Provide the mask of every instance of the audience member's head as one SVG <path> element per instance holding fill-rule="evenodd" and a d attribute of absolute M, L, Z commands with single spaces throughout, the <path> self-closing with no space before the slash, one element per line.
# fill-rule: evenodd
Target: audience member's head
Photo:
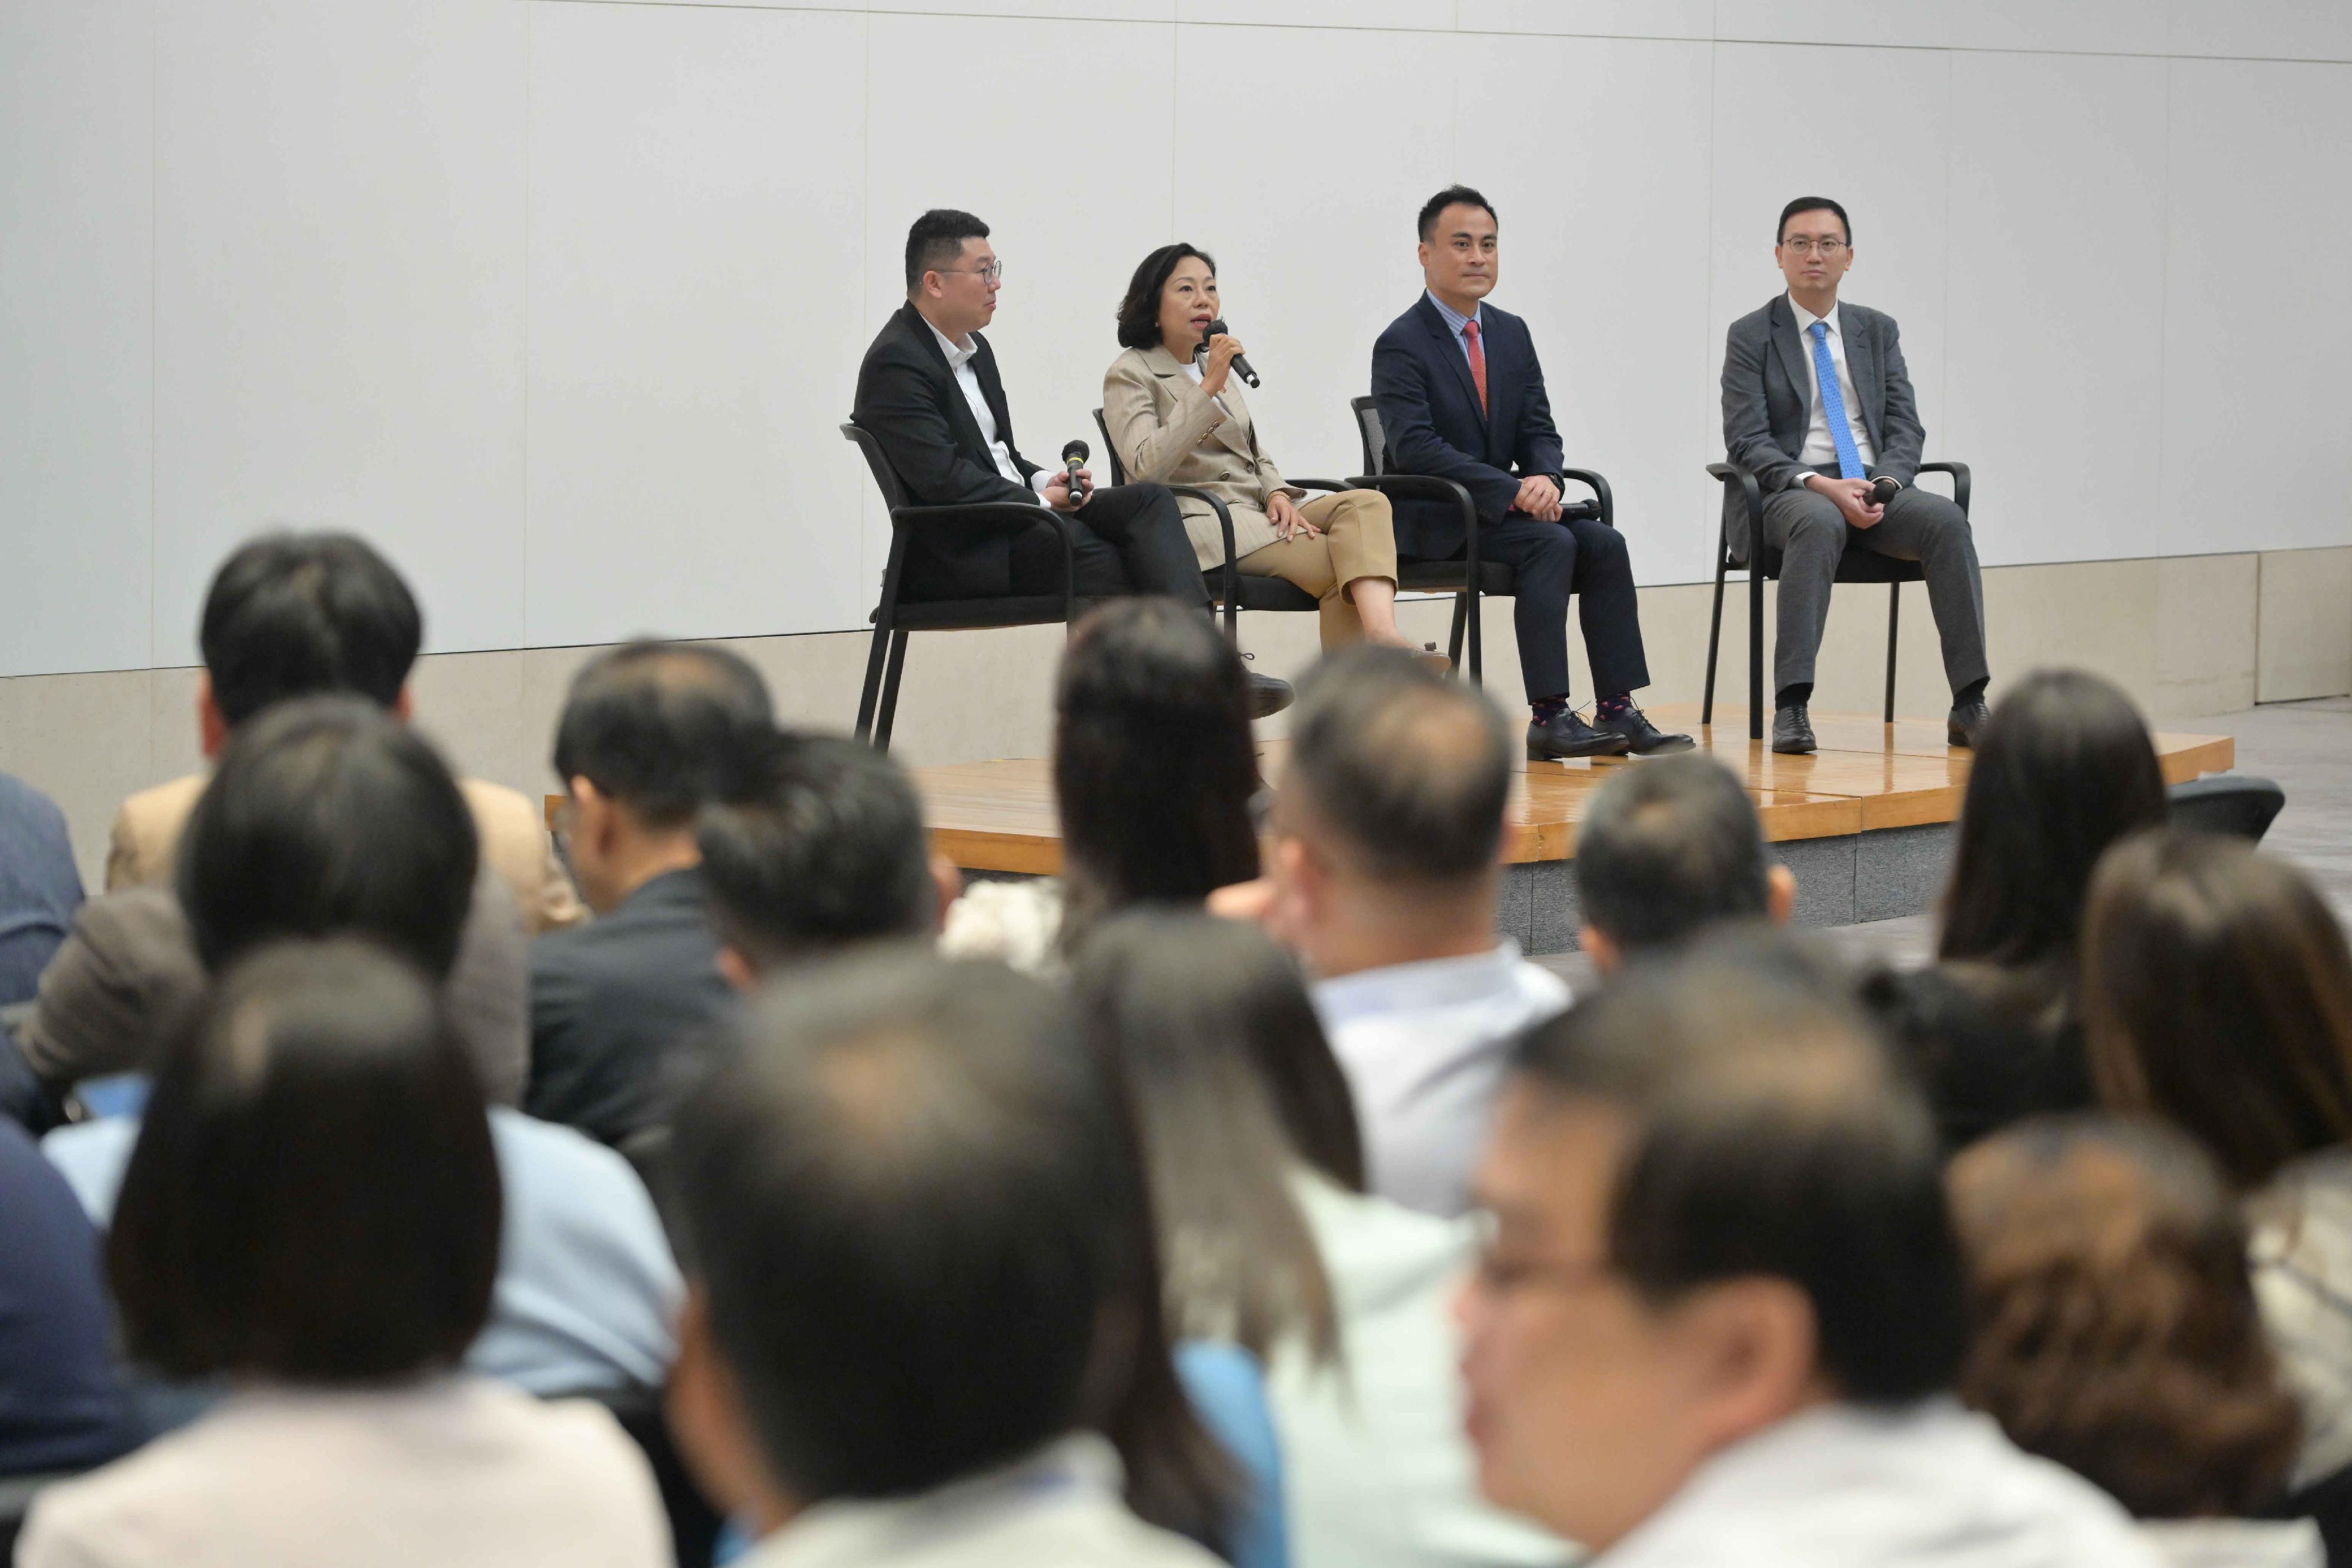
<path fill-rule="evenodd" d="M 2083 1009 L 2095 1079 L 2103 1102 L 2118 1112 L 2160 1115 L 2192 1133 L 2216 1156 L 2226 1177 L 2241 1190 L 2260 1187 L 2298 1157 L 2352 1141 L 2352 965 L 2343 931 L 2322 896 L 2301 873 L 2237 840 L 2168 831 L 2128 841 L 2111 851 L 2094 878 L 2083 939 Z"/>
<path fill-rule="evenodd" d="M 458 1362 L 487 1320 L 499 1252 L 501 1186 L 477 1077 L 425 974 L 372 945 L 350 939 L 271 945 L 242 959 L 223 977 L 194 1025 L 168 1049 L 125 1175 L 108 1246 L 108 1262 L 131 1357 L 167 1376 L 341 1385 L 385 1383 Z"/>
<path fill-rule="evenodd" d="M 906 773 L 885 754 L 845 737 L 778 733 L 751 792 L 704 810 L 696 831 L 714 921 L 723 943 L 719 965 L 740 988 L 776 968 L 863 942 L 931 934 L 957 888 L 955 868 L 929 850 L 919 801 Z"/>
<path fill-rule="evenodd" d="M 1617 770 L 1592 796 L 1579 829 L 1574 870 L 1584 923 L 1580 944 L 1603 972 L 1613 972 L 1631 957 L 1670 948 L 1718 923 L 1766 919 L 1785 925 L 1793 911 L 1796 885 L 1792 873 L 1771 860 L 1755 806 L 1731 771 L 1709 756 L 1695 753 Z"/>
<path fill-rule="evenodd" d="M 1963 967 L 1934 966 L 1914 969 L 1883 967 L 1864 978 L 1858 997 L 1927 1095 L 1948 1155 L 1994 1132 L 2034 1115 L 2081 1112 L 2096 1103 L 2078 1032 L 2071 1029 L 2053 1031 L 2043 1019 L 2020 1017 L 1990 1002 L 1976 983 L 1986 977 Z"/>
<path fill-rule="evenodd" d="M 772 749 L 773 717 L 769 692 L 757 672 L 739 656 L 711 644 L 645 642 L 630 643 L 593 658 L 574 675 L 555 737 L 552 763 L 568 793 L 565 835 L 572 869 L 585 900 L 599 913 L 607 912 L 653 876 L 698 863 L 695 830 L 698 814 L 706 805 L 739 797 L 752 788 Z"/>
<path fill-rule="evenodd" d="M 1497 901 L 1513 769 L 1510 737 L 1499 710 L 1475 687 L 1441 676 L 1402 650 L 1365 646 L 1333 654 L 1308 672 L 1293 715 L 1291 747 L 1273 812 L 1273 927 L 1324 978 L 1391 964 L 1489 950 L 1496 942 Z"/>
<path fill-rule="evenodd" d="M 199 957 L 215 974 L 249 949 L 278 938 L 322 936 L 346 932 L 368 937 L 419 967 L 437 983 L 451 974 L 473 896 L 478 852 L 474 821 L 448 769 L 427 742 L 373 703 L 352 697 L 317 696 L 281 703 L 235 730 L 184 831 L 176 859 L 177 891 Z"/>
<path fill-rule="evenodd" d="M 1963 1287 L 1932 1121 L 1867 1027 L 1782 937 L 1704 942 L 1688 956 L 1639 967 L 1526 1040 L 1479 1181 L 1495 1234 L 1463 1311 L 1473 1339 L 1465 1366 L 1486 1494 L 1598 1551 L 1605 1550 L 1667 1501 L 1710 1455 L 1819 1403 L 1898 1406 L 1948 1388 L 1965 1346 Z"/>
<path fill-rule="evenodd" d="M 1058 678 L 1053 768 L 1063 840 L 1068 903 L 1063 934 L 1066 948 L 1095 921 L 1132 905 L 1157 903 L 1197 905 L 1215 888 L 1249 880 L 1258 873 L 1258 847 L 1250 808 L 1260 782 L 1250 727 L 1246 676 L 1238 655 L 1208 619 L 1162 596 L 1116 600 L 1084 617 L 1070 638 Z"/>
<path fill-rule="evenodd" d="M 763 994 L 740 1025 L 736 1049 L 691 1099 L 677 1124 L 674 1168 L 681 1247 L 692 1283 L 670 1398 L 674 1427 L 711 1496 L 766 1530 L 826 1499 L 908 1496 L 1004 1463 L 1082 1426 L 1107 1432 L 1129 1461 L 1129 1496 L 1145 1518 L 1222 1535 L 1223 1480 L 1216 1452 L 1186 1406 L 1162 1336 L 1159 1273 L 1144 1176 L 1121 1092 L 1083 1041 L 1072 1009 L 1046 987 L 998 967 L 893 948 L 816 965 Z"/>
<path fill-rule="evenodd" d="M 2147 726 L 2126 695 L 2102 677 L 2074 670 L 2031 674 L 2001 698 L 1979 739 L 1969 776 L 1950 881 L 1944 894 L 1939 957 L 2016 967 L 2071 968 L 2090 875 L 2103 852 L 2121 837 L 2165 821 L 2165 785 Z"/>
<path fill-rule="evenodd" d="M 2137 1516 L 2158 1519 L 2245 1515 L 2272 1500 L 2284 1483 L 2296 1454 L 2301 1416 L 2263 1333 L 2247 1267 L 2248 1228 L 2210 1163 L 2194 1143 L 2154 1123 L 2051 1118 L 2030 1122 L 1979 1143 L 1952 1164 L 1948 1186 L 1969 1266 L 1974 1334 L 1958 1385 L 1966 1401 L 1993 1416 L 2020 1447 L 2066 1465 L 2113 1495 Z"/>
<path fill-rule="evenodd" d="M 1330 1283 L 1291 1185 L 1302 1162 L 1349 1190 L 1362 1191 L 1364 1164 L 1349 1086 L 1327 1041 L 1295 962 L 1255 926 L 1204 915 L 1134 912 L 1101 925 L 1082 947 L 1073 977 L 1089 1036 L 1123 1077 L 1139 1121 L 1167 1275 L 1169 1313 L 1180 1334 L 1230 1338 L 1263 1358 L 1286 1336 L 1298 1333 L 1322 1356 L 1336 1354 L 1339 1336 Z"/>
<path fill-rule="evenodd" d="M 203 611 L 198 638 L 205 673 L 199 697 L 199 716 L 205 755 L 217 754 L 231 729 L 278 701 L 308 695 L 346 692 L 408 716 L 406 683 L 422 642 L 422 617 L 416 601 L 398 572 L 367 542 L 351 534 L 279 532 L 258 537 L 236 550 L 215 574 Z"/>

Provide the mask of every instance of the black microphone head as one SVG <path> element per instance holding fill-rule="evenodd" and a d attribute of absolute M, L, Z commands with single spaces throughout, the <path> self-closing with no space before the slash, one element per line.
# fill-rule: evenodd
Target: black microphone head
<path fill-rule="evenodd" d="M 1874 481 L 1870 498 L 1874 504 L 1884 506 L 1890 502 L 1899 492 L 1901 487 L 1898 482 L 1886 476 L 1881 476 Z"/>
<path fill-rule="evenodd" d="M 1084 440 L 1071 440 L 1062 450 L 1062 459 L 1066 465 L 1074 462 L 1083 463 L 1090 457 L 1090 448 Z"/>
<path fill-rule="evenodd" d="M 1220 319 L 1212 320 L 1203 331 L 1203 345 L 1210 338 L 1229 333 L 1229 329 L 1225 322 Z"/>

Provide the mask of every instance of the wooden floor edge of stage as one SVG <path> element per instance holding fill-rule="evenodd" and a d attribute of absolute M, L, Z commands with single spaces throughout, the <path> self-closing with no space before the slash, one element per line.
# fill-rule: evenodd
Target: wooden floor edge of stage
<path fill-rule="evenodd" d="M 1814 714 L 1819 751 L 1804 757 L 1779 756 L 1748 736 L 1745 708 L 1718 706 L 1712 727 L 1701 727 L 1696 705 L 1663 705 L 1648 711 L 1663 729 L 1691 732 L 1705 748 L 1740 774 L 1772 841 L 1831 838 L 1882 830 L 1946 824 L 1958 818 L 1972 753 L 1946 744 L 1943 720 L 1899 719 L 1888 725 L 1871 716 Z M 914 768 L 935 848 L 965 871 L 1056 874 L 1063 860 L 1048 764 L 1040 758 Z M 1507 857 L 1514 863 L 1571 860 L 1586 800 L 1615 769 L 1644 763 L 1620 761 L 1525 764 L 1517 801 L 1522 821 Z M 2168 784 L 2232 768 L 2236 748 L 2231 737 L 2158 733 L 2154 737 Z M 1262 765 L 1270 779 L 1278 774 L 1286 742 L 1261 742 Z"/>

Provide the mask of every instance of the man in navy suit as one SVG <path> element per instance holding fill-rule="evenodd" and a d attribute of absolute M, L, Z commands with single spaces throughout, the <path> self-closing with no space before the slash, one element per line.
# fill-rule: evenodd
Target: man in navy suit
<path fill-rule="evenodd" d="M 1540 367 L 1525 322 L 1483 303 L 1498 273 L 1497 224 L 1492 206 L 1478 192 L 1457 184 L 1433 196 L 1419 214 L 1420 254 L 1426 287 L 1423 298 L 1386 329 L 1374 347 L 1371 374 L 1391 471 L 1441 476 L 1465 486 L 1478 509 L 1481 559 L 1509 563 L 1516 576 L 1515 623 L 1524 681 L 1533 708 L 1526 748 L 1531 760 L 1653 754 L 1691 749 L 1690 737 L 1661 734 L 1632 702 L 1631 693 L 1649 684 L 1628 549 L 1612 527 L 1563 512 L 1563 447 L 1549 412 Z M 1400 559 L 1439 560 L 1461 558 L 1466 546 L 1458 507 L 1429 501 L 1398 501 L 1394 509 Z M 1570 707 L 1565 618 L 1571 591 L 1582 595 L 1581 623 L 1598 695 L 1591 724 Z"/>

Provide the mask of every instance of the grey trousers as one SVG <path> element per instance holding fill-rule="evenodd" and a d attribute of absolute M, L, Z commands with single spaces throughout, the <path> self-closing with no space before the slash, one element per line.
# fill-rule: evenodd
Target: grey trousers
<path fill-rule="evenodd" d="M 1921 563 L 1948 680 L 1954 693 L 1988 676 L 1979 567 L 1969 520 L 1953 500 L 1908 485 L 1891 500 L 1880 522 L 1867 530 L 1852 528 L 1830 499 L 1804 487 L 1776 491 L 1764 500 L 1763 523 L 1767 542 L 1782 551 L 1774 667 L 1775 691 L 1814 680 L 1816 656 L 1825 625 L 1837 561 L 1850 540 L 1885 556 Z"/>

